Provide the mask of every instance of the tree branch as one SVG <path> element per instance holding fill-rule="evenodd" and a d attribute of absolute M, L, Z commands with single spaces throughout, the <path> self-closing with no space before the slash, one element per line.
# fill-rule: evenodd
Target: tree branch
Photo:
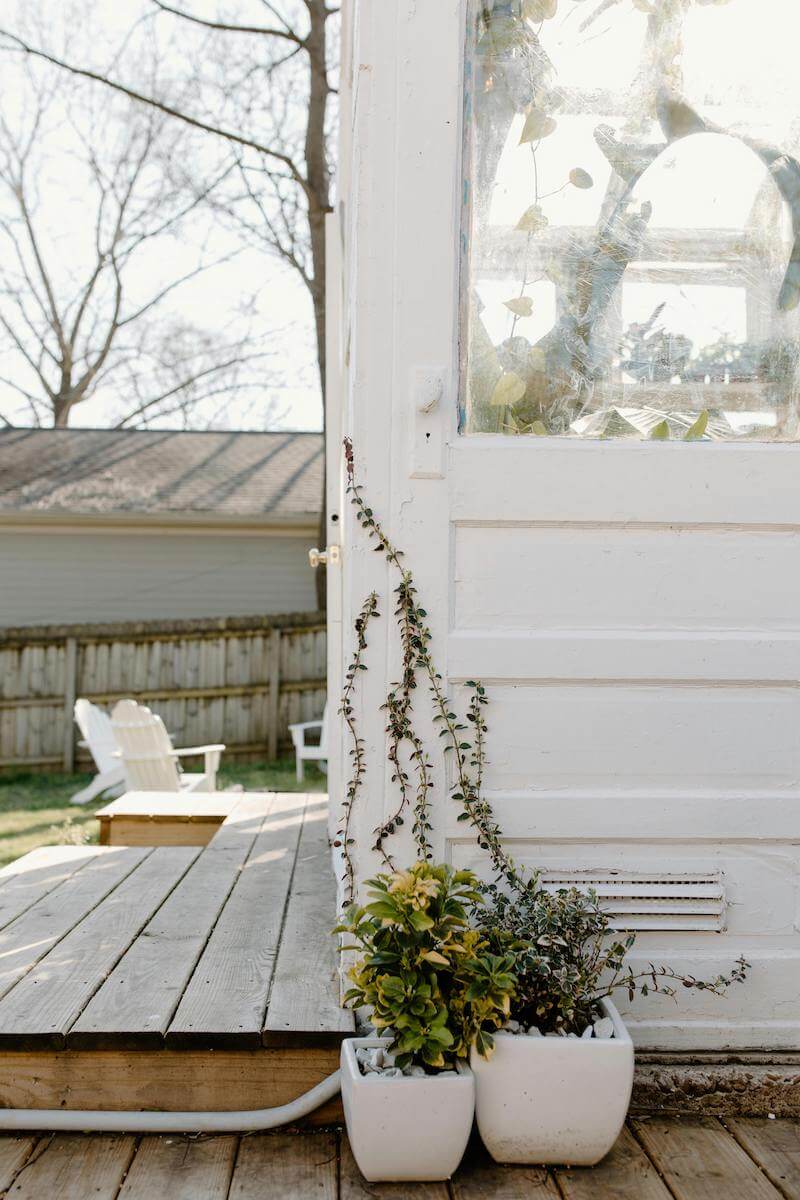
<path fill-rule="evenodd" d="M 294 180 L 305 190 L 307 182 L 290 156 L 280 153 L 261 143 L 221 127 L 215 126 L 181 111 L 155 98 L 136 91 L 117 81 L 85 68 L 78 67 L 54 56 L 41 49 L 31 46 L 22 39 L 7 30 L 0 28 L 0 36 L 5 38 L 23 53 L 47 62 L 74 75 L 97 82 L 138 102 L 154 108 L 192 127 L 254 150 L 284 165 Z"/>
<path fill-rule="evenodd" d="M 160 10 L 206 28 L 226 32 L 236 32 L 276 37 L 296 43 L 301 48 L 304 44 L 303 40 L 288 27 L 284 30 L 259 26 L 253 26 L 233 24 L 205 19 L 183 11 L 159 0 L 151 0 Z"/>

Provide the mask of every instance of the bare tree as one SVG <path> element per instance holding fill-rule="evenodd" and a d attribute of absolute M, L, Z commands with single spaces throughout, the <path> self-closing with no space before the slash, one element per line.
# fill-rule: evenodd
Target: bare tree
<path fill-rule="evenodd" d="M 212 16 L 193 11 L 188 0 L 173 4 L 160 0 L 142 0 L 163 17 L 207 34 L 212 39 L 193 45 L 191 68 L 201 86 L 195 89 L 190 104 L 183 95 L 170 98 L 163 88 L 149 90 L 127 83 L 114 68 L 93 70 L 38 45 L 18 31 L 0 28 L 0 38 L 6 49 L 15 49 L 97 82 L 195 128 L 223 139 L 232 146 L 240 187 L 226 196 L 229 208 L 237 203 L 235 220 L 298 272 L 312 299 L 321 380 L 324 391 L 325 369 L 325 216 L 331 209 L 331 177 L 329 143 L 333 120 L 331 101 L 337 90 L 331 80 L 335 58 L 330 22 L 339 9 L 323 0 L 251 0 L 233 5 L 239 19 L 220 15 L 231 7 L 211 2 Z M 268 16 L 264 22 L 249 21 L 241 14 L 257 4 Z M 216 77 L 201 66 L 210 49 L 214 65 L 225 67 Z M 245 47 L 240 51 L 221 49 L 220 39 L 230 36 Z"/>
<path fill-rule="evenodd" d="M 325 337 L 325 216 L 331 209 L 331 159 L 329 148 L 334 119 L 337 4 L 322 0 L 142 0 L 141 18 L 151 15 L 184 33 L 184 77 L 188 69 L 195 85 L 189 95 L 158 80 L 145 85 L 117 58 L 99 64 L 54 48 L 45 31 L 35 39 L 21 29 L 0 28 L 0 46 L 99 83 L 149 109 L 217 139 L 229 148 L 228 173 L 208 197 L 215 209 L 257 245 L 275 254 L 297 272 L 311 298 L 324 413 L 326 372 Z M 324 607 L 325 590 L 324 570 L 317 571 L 319 604 Z M 324 489 L 320 536 L 325 537 Z"/>
<path fill-rule="evenodd" d="M 66 426 L 76 407 L 103 389 L 113 391 L 120 424 L 137 424 L 183 412 L 215 396 L 229 399 L 239 389 L 265 386 L 253 369 L 266 355 L 241 319 L 229 332 L 213 336 L 174 311 L 175 295 L 237 252 L 216 244 L 205 204 L 236 169 L 229 155 L 206 155 L 207 174 L 200 192 L 182 164 L 196 153 L 189 131 L 155 109 L 136 109 L 96 92 L 65 88 L 63 78 L 32 65 L 21 71 L 17 105 L 5 107 L 0 119 L 0 383 L 21 401 L 33 423 Z"/>

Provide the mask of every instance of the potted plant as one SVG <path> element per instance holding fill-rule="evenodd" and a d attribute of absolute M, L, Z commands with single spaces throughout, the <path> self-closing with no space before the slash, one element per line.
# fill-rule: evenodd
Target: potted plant
<path fill-rule="evenodd" d="M 485 937 L 468 925 L 467 909 L 481 903 L 475 875 L 420 860 L 409 869 L 380 875 L 368 882 L 368 904 L 350 907 L 338 931 L 350 936 L 346 948 L 360 955 L 348 974 L 353 985 L 344 999 L 351 1006 L 368 1006 L 377 1036 L 344 1040 L 341 1057 L 342 1093 L 348 1134 L 356 1162 L 367 1181 L 434 1181 L 448 1179 L 460 1162 L 470 1134 L 474 1113 L 474 1078 L 467 1062 L 471 1049 L 480 1057 L 492 1049 L 491 1033 L 508 1019 L 513 985 L 510 956 L 489 953 Z"/>
<path fill-rule="evenodd" d="M 741 958 L 731 973 L 709 982 L 682 975 L 663 965 L 636 976 L 624 963 L 636 937 L 629 933 L 621 940 L 610 935 L 608 918 L 593 893 L 564 888 L 554 893 L 542 888 L 536 874 L 523 881 L 515 871 L 512 886 L 489 885 L 482 889 L 488 903 L 475 908 L 476 926 L 492 952 L 512 956 L 515 989 L 509 1023 L 497 1035 L 491 1061 L 472 1055 L 476 1086 L 476 1117 L 481 1136 L 492 1157 L 501 1162 L 595 1164 L 611 1149 L 625 1122 L 633 1083 L 634 1055 L 632 1040 L 611 998 L 621 987 L 632 1000 L 635 994 L 675 994 L 675 985 L 718 993 L 745 976 L 747 965 Z"/>

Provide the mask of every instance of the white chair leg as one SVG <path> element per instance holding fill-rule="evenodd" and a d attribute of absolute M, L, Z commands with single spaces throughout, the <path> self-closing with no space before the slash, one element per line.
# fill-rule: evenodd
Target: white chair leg
<path fill-rule="evenodd" d="M 299 752 L 296 756 L 296 778 L 297 782 L 303 782 L 304 778 L 304 762 Z"/>
<path fill-rule="evenodd" d="M 96 798 L 109 789 L 124 782 L 124 775 L 123 768 L 119 767 L 96 775 L 89 785 L 72 796 L 69 803 L 76 805 L 82 805 Z"/>

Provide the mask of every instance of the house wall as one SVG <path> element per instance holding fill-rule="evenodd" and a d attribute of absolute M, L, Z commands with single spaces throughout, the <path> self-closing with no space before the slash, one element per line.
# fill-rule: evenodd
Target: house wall
<path fill-rule="evenodd" d="M 36 624 L 225 616 L 312 611 L 316 606 L 313 574 L 306 556 L 314 535 L 274 531 L 116 530 L 41 530 L 21 526 L 11 530 L 0 530 L 0 628 Z"/>

